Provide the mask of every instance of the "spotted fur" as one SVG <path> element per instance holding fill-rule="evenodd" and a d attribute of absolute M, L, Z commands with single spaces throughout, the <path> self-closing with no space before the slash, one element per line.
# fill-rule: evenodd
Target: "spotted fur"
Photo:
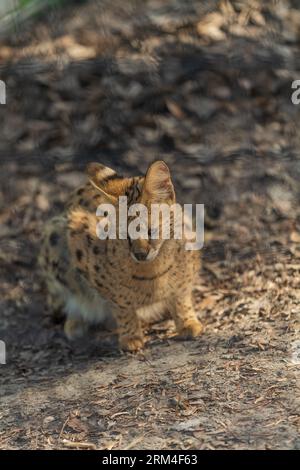
<path fill-rule="evenodd" d="M 185 240 L 151 240 L 132 240 L 128 239 L 100 240 L 96 234 L 96 226 L 99 221 L 95 211 L 100 203 L 109 201 L 116 203 L 120 195 L 127 195 L 129 204 L 142 201 L 149 209 L 152 202 L 163 202 L 169 204 L 175 203 L 175 194 L 168 167 L 161 161 L 150 165 L 145 177 L 122 178 L 113 170 L 97 163 L 90 164 L 87 169 L 89 181 L 72 195 L 64 213 L 52 219 L 45 228 L 40 256 L 40 262 L 48 289 L 48 303 L 53 310 L 65 309 L 66 313 L 65 332 L 70 339 L 82 334 L 89 323 L 98 322 L 114 319 L 117 324 L 120 347 L 126 350 L 133 351 L 140 349 L 144 343 L 142 324 L 150 321 L 157 320 L 167 313 L 174 319 L 179 334 L 188 337 L 197 337 L 202 331 L 202 326 L 196 315 L 193 305 L 192 296 L 193 283 L 200 266 L 199 252 L 184 250 Z"/>

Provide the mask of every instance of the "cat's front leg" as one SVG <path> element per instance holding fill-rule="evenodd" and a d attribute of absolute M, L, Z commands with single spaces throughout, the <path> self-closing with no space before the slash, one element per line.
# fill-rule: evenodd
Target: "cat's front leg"
<path fill-rule="evenodd" d="M 198 320 L 193 304 L 192 297 L 191 293 L 188 295 L 179 295 L 170 301 L 170 312 L 175 322 L 177 330 L 180 336 L 187 338 L 194 338 L 200 335 L 203 331 L 203 327 L 202 323 Z"/>
<path fill-rule="evenodd" d="M 135 309 L 133 306 L 126 306 L 126 307 L 118 305 L 119 306 L 113 306 L 112 311 L 117 323 L 119 339 L 119 344 L 122 350 L 133 352 L 142 349 L 145 341 L 140 322 Z"/>

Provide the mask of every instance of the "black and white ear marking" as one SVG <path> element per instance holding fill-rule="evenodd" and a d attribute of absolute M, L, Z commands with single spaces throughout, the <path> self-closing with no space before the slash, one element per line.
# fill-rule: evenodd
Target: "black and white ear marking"
<path fill-rule="evenodd" d="M 115 171 L 110 168 L 103 165 L 99 163 L 91 163 L 87 165 L 86 172 L 89 178 L 89 180 L 92 185 L 97 191 L 101 193 L 104 198 L 109 202 L 115 205 L 119 201 L 116 197 L 112 195 L 107 192 L 105 186 L 110 178 L 115 178 L 117 175 Z"/>
<path fill-rule="evenodd" d="M 102 164 L 95 162 L 93 162 L 88 164 L 86 168 L 86 172 L 90 179 L 91 179 L 98 184 L 102 184 L 100 183 L 106 181 L 111 178 L 114 178 L 116 175 L 116 171 Z"/>

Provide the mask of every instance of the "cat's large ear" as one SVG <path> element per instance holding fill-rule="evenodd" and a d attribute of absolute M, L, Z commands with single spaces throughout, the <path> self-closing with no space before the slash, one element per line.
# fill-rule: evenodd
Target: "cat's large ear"
<path fill-rule="evenodd" d="M 94 162 L 92 162 L 88 164 L 86 168 L 86 172 L 90 179 L 92 179 L 95 183 L 99 185 L 104 184 L 108 180 L 116 176 L 116 172 L 112 169 L 100 163 Z"/>
<path fill-rule="evenodd" d="M 88 164 L 86 168 L 86 172 L 88 176 L 90 182 L 98 192 L 100 192 L 107 200 L 113 204 L 117 204 L 118 200 L 114 195 L 110 194 L 106 191 L 106 186 L 109 180 L 117 176 L 114 170 L 99 163 L 94 162 Z"/>
<path fill-rule="evenodd" d="M 145 179 L 143 188 L 143 192 L 146 197 L 158 202 L 162 202 L 170 200 L 175 202 L 175 194 L 173 186 L 169 169 L 165 162 L 161 161 L 157 161 L 150 165 L 147 171 Z"/>

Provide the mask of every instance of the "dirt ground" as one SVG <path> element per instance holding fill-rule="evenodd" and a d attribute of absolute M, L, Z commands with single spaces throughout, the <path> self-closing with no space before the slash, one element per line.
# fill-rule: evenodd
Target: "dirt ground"
<path fill-rule="evenodd" d="M 300 215 L 300 136 L 298 129 L 300 107 L 291 103 L 291 82 L 299 77 L 300 13 L 296 1 L 230 1 L 160 0 L 138 1 L 81 1 L 62 9 L 52 9 L 41 18 L 33 18 L 26 26 L 16 24 L 12 33 L 0 39 L 0 78 L 7 84 L 7 104 L 0 106 L 0 339 L 6 341 L 7 365 L 0 365 L 0 449 L 62 449 L 85 446 L 100 449 L 300 449 L 299 327 Z M 202 338 L 191 342 L 175 339 L 172 321 L 161 323 L 148 330 L 148 346 L 137 356 L 118 352 L 115 336 L 99 329 L 80 341 L 70 344 L 63 335 L 61 323 L 55 323 L 45 304 L 45 292 L 36 264 L 40 235 L 44 222 L 61 210 L 71 190 L 81 183 L 86 162 L 99 160 L 127 174 L 141 174 L 155 157 L 164 159 L 170 166 L 180 200 L 206 204 L 206 229 L 200 284 L 195 286 L 196 307 L 207 328 Z"/>

